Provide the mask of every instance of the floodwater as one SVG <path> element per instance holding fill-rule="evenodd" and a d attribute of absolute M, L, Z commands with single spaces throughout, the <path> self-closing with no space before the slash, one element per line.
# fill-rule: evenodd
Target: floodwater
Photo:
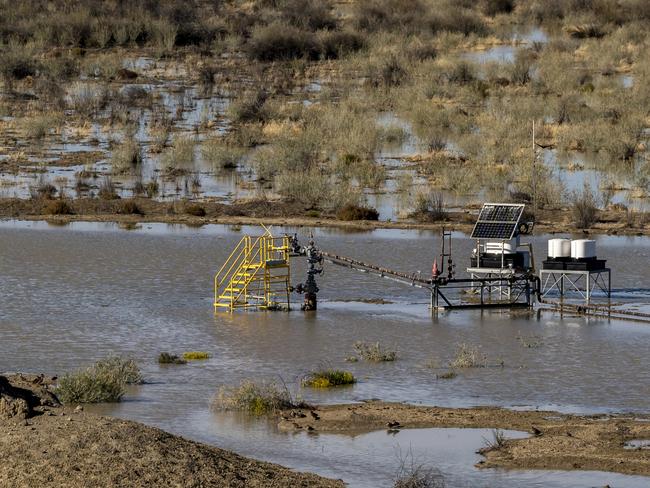
<path fill-rule="evenodd" d="M 256 312 L 212 314 L 212 276 L 242 235 L 258 229 L 209 226 L 199 228 L 149 223 L 127 232 L 112 224 L 76 223 L 61 227 L 41 222 L 5 222 L 0 224 L 0 371 L 21 371 L 57 374 L 86 365 L 111 353 L 132 356 L 140 361 L 148 384 L 133 388 L 121 404 L 96 406 L 90 410 L 136 420 L 260 459 L 343 479 L 353 486 L 391 486 L 390 478 L 406 453 L 440 470 L 450 486 L 647 486 L 647 479 L 600 473 L 525 472 L 475 469 L 471 466 L 481 457 L 474 454 L 487 432 L 448 429 L 404 431 L 392 437 L 382 431 L 359 436 L 282 434 L 265 421 L 210 411 L 210 400 L 220 386 L 237 384 L 243 378 L 281 379 L 306 400 L 317 403 L 353 402 L 371 398 L 444 406 L 499 405 L 515 408 L 551 408 L 566 412 L 650 412 L 650 373 L 647 363 L 649 324 L 560 315 L 553 313 L 467 311 L 430 315 L 426 292 L 328 264 L 318 280 L 321 289 L 319 310 L 315 313 Z M 318 244 L 322 249 L 407 272 L 429 273 L 433 254 L 439 252 L 439 235 L 422 231 L 380 230 L 369 232 L 347 232 L 331 229 L 313 229 Z M 648 237 L 597 237 L 598 255 L 606 258 L 613 271 L 613 302 L 650 303 L 650 286 L 645 270 L 650 254 Z M 298 379 L 310 369 L 325 365 L 347 369 L 361 380 L 352 387 L 323 391 L 299 390 Z M 436 380 L 436 373 L 444 372 L 457 344 L 464 342 L 480 347 L 490 363 L 504 366 L 467 370 L 450 380 Z M 345 363 L 357 340 L 376 341 L 398 350 L 399 360 L 385 364 Z M 179 352 L 202 349 L 213 354 L 209 360 L 181 366 L 159 366 L 155 360 L 160 351 Z M 460 273 L 472 243 L 461 234 L 455 234 L 454 255 Z M 532 237 L 538 260 L 544 256 L 547 236 Z M 304 262 L 296 260 L 293 283 L 304 280 Z M 393 302 L 383 305 L 346 301 L 378 298 Z M 310 229 L 299 229 L 303 243 Z M 437 369 L 426 366 L 433 361 L 441 366 Z M 525 347 L 525 341 L 536 343 L 537 347 Z"/>

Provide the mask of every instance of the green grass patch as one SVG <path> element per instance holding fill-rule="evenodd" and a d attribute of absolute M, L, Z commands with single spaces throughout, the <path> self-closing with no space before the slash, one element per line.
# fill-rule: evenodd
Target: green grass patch
<path fill-rule="evenodd" d="M 326 388 L 345 385 L 350 385 L 357 382 L 352 373 L 345 371 L 334 369 L 324 369 L 322 370 L 314 371 L 308 374 L 302 381 L 303 386 L 315 388 Z"/>
<path fill-rule="evenodd" d="M 190 351 L 188 352 L 184 352 L 182 356 L 184 360 L 203 360 L 208 359 L 211 357 L 210 353 L 202 351 Z"/>

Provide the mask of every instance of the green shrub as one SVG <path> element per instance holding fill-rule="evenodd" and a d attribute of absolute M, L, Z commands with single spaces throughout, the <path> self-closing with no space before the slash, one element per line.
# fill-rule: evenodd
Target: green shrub
<path fill-rule="evenodd" d="M 126 384 L 139 384 L 143 383 L 143 378 L 141 374 L 140 369 L 136 361 L 132 359 L 124 358 L 117 356 L 110 356 L 106 358 L 98 361 L 94 365 L 95 370 L 106 373 L 115 374 Z"/>
<path fill-rule="evenodd" d="M 303 386 L 317 388 L 325 388 L 352 384 L 356 383 L 356 380 L 352 374 L 352 373 L 345 371 L 333 369 L 325 369 L 321 370 L 313 371 L 303 378 L 302 383 Z"/>
<path fill-rule="evenodd" d="M 119 402 L 125 392 L 125 384 L 142 383 L 142 378 L 137 364 L 132 360 L 115 357 L 109 357 L 96 363 L 91 367 L 72 373 L 65 374 L 59 381 L 56 391 L 57 396 L 65 403 L 88 403 Z"/>
<path fill-rule="evenodd" d="M 279 410 L 296 407 L 289 392 L 285 386 L 280 386 L 274 382 L 263 382 L 257 383 L 251 380 L 243 380 L 238 387 L 222 387 L 218 392 L 213 403 L 214 408 L 226 410 L 235 410 L 244 411 L 256 415 L 263 415 L 272 413 Z"/>
<path fill-rule="evenodd" d="M 364 220 L 375 221 L 379 219 L 379 214 L 376 209 L 368 207 L 357 206 L 349 203 L 337 211 L 337 219 L 344 221 L 351 221 Z"/>

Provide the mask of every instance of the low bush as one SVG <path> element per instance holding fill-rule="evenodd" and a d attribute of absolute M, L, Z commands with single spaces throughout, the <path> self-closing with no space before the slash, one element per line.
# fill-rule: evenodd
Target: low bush
<path fill-rule="evenodd" d="M 134 200 L 124 200 L 119 203 L 117 210 L 117 214 L 132 215 L 143 215 L 144 212 L 142 210 Z"/>
<path fill-rule="evenodd" d="M 352 373 L 345 371 L 333 369 L 323 369 L 321 370 L 313 371 L 303 378 L 302 383 L 303 386 L 317 388 L 325 388 L 353 384 L 357 382 Z"/>
<path fill-rule="evenodd" d="M 248 45 L 248 53 L 251 58 L 260 61 L 277 61 L 297 59 L 316 60 L 320 57 L 321 49 L 320 43 L 314 33 L 302 30 L 296 27 L 279 23 L 274 23 L 267 26 L 262 26 L 255 29 Z"/>
<path fill-rule="evenodd" d="M 228 110 L 228 114 L 232 121 L 237 123 L 264 122 L 267 117 L 267 113 L 265 105 L 268 98 L 268 93 L 264 90 L 259 90 L 253 93 L 247 93 L 240 97 L 232 103 Z"/>
<path fill-rule="evenodd" d="M 375 221 L 379 219 L 379 214 L 377 210 L 373 208 L 354 205 L 352 204 L 348 204 L 339 209 L 336 214 L 337 219 L 344 221 L 353 221 L 362 220 Z"/>
<path fill-rule="evenodd" d="M 88 403 L 119 402 L 125 392 L 125 385 L 129 384 L 142 383 L 142 378 L 137 364 L 132 360 L 115 357 L 109 357 L 96 363 L 91 367 L 72 373 L 65 374 L 59 381 L 56 391 L 57 396 L 65 403 Z"/>
<path fill-rule="evenodd" d="M 225 410 L 235 410 L 244 411 L 256 415 L 263 415 L 272 413 L 279 410 L 296 407 L 296 406 L 286 386 L 280 386 L 274 382 L 261 382 L 257 383 L 251 380 L 243 380 L 238 387 L 222 387 L 218 392 L 213 403 L 214 408 Z"/>
<path fill-rule="evenodd" d="M 202 146 L 201 151 L 203 160 L 210 163 L 215 170 L 222 169 L 233 169 L 239 166 L 245 153 L 245 150 L 241 148 L 228 145 L 218 138 L 213 138 L 205 142 Z"/>
<path fill-rule="evenodd" d="M 52 184 L 44 179 L 40 179 L 38 185 L 34 188 L 32 188 L 32 192 L 34 197 L 39 197 L 48 199 L 52 199 L 56 195 L 57 191 L 56 187 Z"/>
<path fill-rule="evenodd" d="M 48 215 L 69 215 L 73 213 L 73 210 L 70 204 L 67 200 L 49 200 L 45 207 L 44 213 Z"/>
<path fill-rule="evenodd" d="M 206 211 L 204 207 L 198 204 L 187 204 L 189 205 L 185 205 L 184 209 L 186 214 L 193 216 L 199 217 L 203 217 L 206 215 Z"/>
<path fill-rule="evenodd" d="M 429 222 L 436 222 L 446 220 L 447 216 L 447 212 L 444 206 L 444 199 L 442 194 L 438 192 L 433 192 L 429 190 L 422 190 L 416 193 L 414 209 L 412 216 L 418 220 Z"/>
<path fill-rule="evenodd" d="M 598 209 L 596 201 L 596 197 L 590 186 L 586 185 L 581 192 L 574 191 L 571 200 L 571 209 L 574 225 L 578 228 L 586 229 L 592 226 L 598 219 Z"/>
<path fill-rule="evenodd" d="M 175 170 L 187 171 L 193 167 L 195 160 L 195 141 L 193 137 L 189 136 L 176 136 L 173 141 L 172 146 L 165 151 L 162 158 L 162 164 L 169 173 Z"/>
<path fill-rule="evenodd" d="M 102 199 L 106 200 L 110 200 L 119 199 L 119 196 L 117 195 L 115 185 L 110 177 L 106 176 L 100 184 L 98 192 L 98 196 Z"/>
<path fill-rule="evenodd" d="M 144 187 L 148 198 L 152 198 L 158 194 L 159 192 L 159 185 L 157 181 L 158 180 L 152 180 L 147 183 Z"/>
<path fill-rule="evenodd" d="M 366 44 L 365 38 L 357 32 L 347 31 L 329 31 L 325 33 L 320 37 L 322 57 L 329 59 L 337 59 L 362 49 Z"/>
<path fill-rule="evenodd" d="M 394 56 L 391 56 L 378 66 L 371 66 L 368 75 L 369 82 L 374 88 L 381 87 L 388 88 L 401 86 L 408 78 L 408 73 L 398 58 Z"/>
<path fill-rule="evenodd" d="M 136 140 L 131 138 L 128 138 L 113 151 L 111 158 L 112 172 L 119 174 L 128 173 L 139 167 L 142 163 L 142 157 L 140 147 Z"/>
<path fill-rule="evenodd" d="M 117 356 L 110 356 L 95 363 L 94 367 L 95 371 L 113 374 L 117 375 L 125 384 L 139 384 L 143 383 L 143 378 L 139 367 L 136 361 L 132 359 L 124 358 Z"/>
<path fill-rule="evenodd" d="M 177 355 L 165 352 L 161 352 L 158 357 L 158 364 L 186 364 L 188 361 L 182 358 Z"/>
<path fill-rule="evenodd" d="M 364 360 L 372 362 L 389 362 L 397 359 L 397 352 L 394 350 L 386 349 L 381 346 L 379 342 L 369 343 L 359 341 L 354 344 L 354 350 L 358 357 Z"/>

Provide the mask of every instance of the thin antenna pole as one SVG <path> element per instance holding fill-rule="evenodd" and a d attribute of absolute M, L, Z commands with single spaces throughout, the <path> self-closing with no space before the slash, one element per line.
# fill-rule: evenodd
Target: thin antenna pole
<path fill-rule="evenodd" d="M 535 129 L 535 121 L 533 118 L 532 125 L 532 147 L 533 151 L 532 168 L 532 180 L 533 202 L 533 214 L 536 214 L 537 210 L 537 204 L 536 173 L 536 152 Z"/>

